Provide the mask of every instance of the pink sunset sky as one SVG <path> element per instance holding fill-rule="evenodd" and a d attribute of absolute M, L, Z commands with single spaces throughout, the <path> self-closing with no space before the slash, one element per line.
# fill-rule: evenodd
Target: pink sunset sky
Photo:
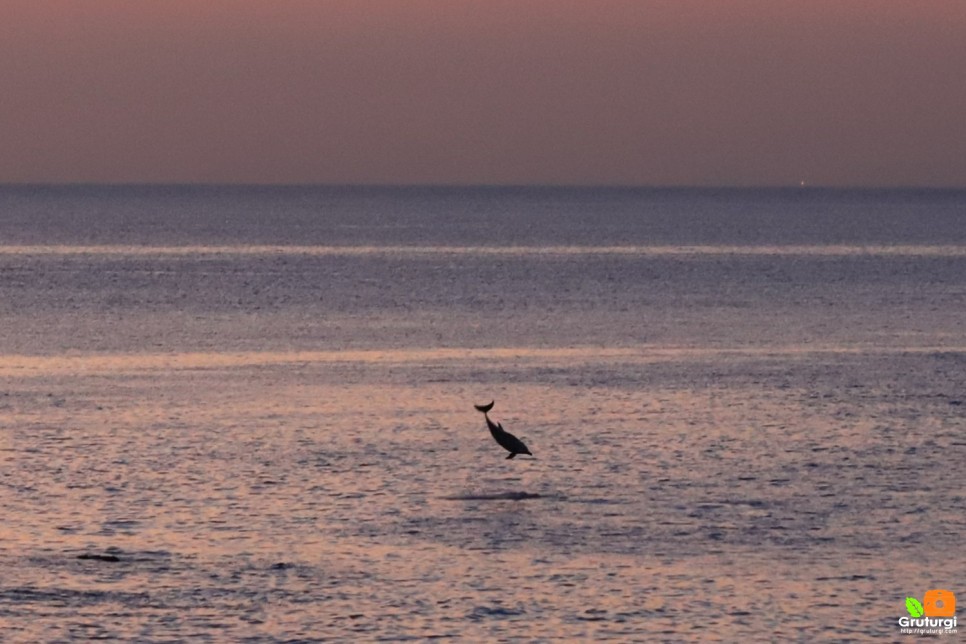
<path fill-rule="evenodd" d="M 0 183 L 53 182 L 736 185 L 955 186 L 966 187 L 966 0 L 4 0 L 0 31 Z"/>

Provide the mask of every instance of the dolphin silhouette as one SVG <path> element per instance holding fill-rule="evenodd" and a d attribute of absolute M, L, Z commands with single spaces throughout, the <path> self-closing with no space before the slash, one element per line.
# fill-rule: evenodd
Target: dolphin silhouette
<path fill-rule="evenodd" d="M 519 454 L 525 454 L 533 456 L 532 453 L 522 441 L 515 436 L 503 429 L 502 424 L 498 423 L 494 424 L 488 416 L 488 412 L 494 407 L 495 400 L 490 403 L 483 405 L 474 405 L 475 409 L 483 413 L 488 427 L 493 438 L 503 448 L 510 452 L 506 459 L 512 459 Z"/>

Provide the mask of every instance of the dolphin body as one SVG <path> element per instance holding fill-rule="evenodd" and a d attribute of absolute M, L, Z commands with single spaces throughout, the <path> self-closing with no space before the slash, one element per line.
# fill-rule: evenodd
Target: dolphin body
<path fill-rule="evenodd" d="M 506 459 L 512 459 L 519 454 L 525 454 L 533 456 L 525 444 L 519 439 L 503 429 L 502 424 L 498 423 L 494 424 L 488 417 L 488 413 L 493 407 L 496 401 L 491 401 L 491 403 L 483 405 L 473 405 L 477 410 L 483 413 L 488 427 L 493 438 L 503 448 L 510 452 Z"/>

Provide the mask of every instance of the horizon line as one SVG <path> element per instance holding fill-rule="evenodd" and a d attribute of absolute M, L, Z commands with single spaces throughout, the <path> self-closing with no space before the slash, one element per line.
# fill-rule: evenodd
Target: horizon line
<path fill-rule="evenodd" d="M 886 191 L 905 192 L 919 191 L 938 192 L 966 191 L 966 185 L 925 185 L 813 184 L 808 182 L 795 184 L 658 184 L 592 183 L 474 183 L 445 182 L 306 182 L 168 181 L 128 181 L 108 182 L 86 181 L 38 181 L 8 182 L 0 181 L 0 189 L 15 188 L 317 188 L 340 189 L 419 189 L 437 190 L 459 189 L 578 190 L 677 191 L 821 191 L 882 192 Z"/>

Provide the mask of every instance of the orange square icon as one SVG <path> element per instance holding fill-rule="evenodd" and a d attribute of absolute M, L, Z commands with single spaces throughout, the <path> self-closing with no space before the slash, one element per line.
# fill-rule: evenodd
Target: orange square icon
<path fill-rule="evenodd" d="M 924 615 L 927 617 L 951 617 L 955 616 L 955 596 L 951 591 L 940 589 L 935 589 L 926 591 L 923 603 Z"/>

